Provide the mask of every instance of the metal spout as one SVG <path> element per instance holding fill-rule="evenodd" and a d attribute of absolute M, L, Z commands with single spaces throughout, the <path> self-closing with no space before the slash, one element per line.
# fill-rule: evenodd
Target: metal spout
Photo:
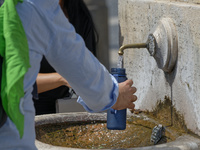
<path fill-rule="evenodd" d="M 118 52 L 119 55 L 123 55 L 124 54 L 124 50 L 128 48 L 147 48 L 147 49 L 152 57 L 155 53 L 155 43 L 156 41 L 154 36 L 152 35 L 154 34 L 149 34 L 148 38 L 146 43 L 143 43 L 129 44 L 121 46 Z"/>
<path fill-rule="evenodd" d="M 158 26 L 152 34 L 149 34 L 148 38 L 146 42 L 147 43 L 130 44 L 121 46 L 118 52 L 119 55 L 123 55 L 124 54 L 124 50 L 128 48 L 146 48 L 151 56 L 156 60 L 158 68 L 162 69 L 163 71 L 168 73 L 172 72 L 176 64 L 178 56 L 178 38 L 176 28 L 174 23 L 172 19 L 168 18 L 163 18 L 160 22 Z"/>
<path fill-rule="evenodd" d="M 149 44 L 145 43 L 137 43 L 135 44 L 129 44 L 121 46 L 118 52 L 119 55 L 123 55 L 124 54 L 124 50 L 128 48 L 147 48 L 147 45 Z"/>

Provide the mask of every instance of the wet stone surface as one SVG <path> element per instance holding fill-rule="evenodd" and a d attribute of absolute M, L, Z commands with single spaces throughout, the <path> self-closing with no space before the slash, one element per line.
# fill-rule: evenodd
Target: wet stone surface
<path fill-rule="evenodd" d="M 127 116 L 127 124 L 125 130 L 108 130 L 106 126 L 106 114 L 81 113 L 65 114 L 60 114 L 50 115 L 45 119 L 46 121 L 38 119 L 36 123 L 36 138 L 40 141 L 51 145 L 71 148 L 94 149 L 105 149 L 124 148 L 122 149 L 131 148 L 142 147 L 147 146 L 151 146 L 155 143 L 151 143 L 151 138 L 152 132 L 154 127 L 160 124 L 165 128 L 165 134 L 157 144 L 167 143 L 173 141 L 182 136 L 188 135 L 200 139 L 199 137 L 186 128 L 184 118 L 176 110 L 172 105 L 171 100 L 167 97 L 165 97 L 165 100 L 159 102 L 153 111 L 149 112 L 150 111 L 139 110 L 131 111 L 132 113 Z"/>
<path fill-rule="evenodd" d="M 128 118 L 127 123 L 126 130 L 107 130 L 105 121 L 99 121 L 79 122 L 61 123 L 42 125 L 37 126 L 36 129 L 37 140 L 49 144 L 56 146 L 60 146 L 73 148 L 96 149 L 129 148 L 148 146 L 153 145 L 150 141 L 152 130 L 157 123 L 151 121 L 146 117 L 141 116 L 139 115 Z M 175 137 L 174 134 L 170 134 L 167 130 L 166 136 L 159 142 L 161 143 L 170 142 L 176 139 L 176 135 Z"/>

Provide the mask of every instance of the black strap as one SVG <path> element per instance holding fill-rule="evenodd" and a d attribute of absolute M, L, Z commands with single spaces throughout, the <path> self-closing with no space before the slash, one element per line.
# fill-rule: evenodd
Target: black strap
<path fill-rule="evenodd" d="M 0 0 L 0 7 L 4 2 L 4 0 Z"/>
<path fill-rule="evenodd" d="M 0 129 L 6 121 L 7 120 L 7 116 L 4 110 L 2 104 L 2 100 L 0 95 Z M 3 59 L 0 55 L 0 92 L 1 90 L 1 86 L 2 72 L 2 67 Z"/>
<path fill-rule="evenodd" d="M 38 100 L 39 100 L 37 88 L 37 83 L 35 82 L 33 86 L 33 90 L 32 93 L 33 99 Z"/>
<path fill-rule="evenodd" d="M 7 116 L 4 110 L 2 104 L 2 100 L 0 95 L 0 128 L 3 126 L 7 119 Z M 1 90 L 1 86 L 2 72 L 2 67 L 3 59 L 0 55 L 0 92 Z M 1 6 L 4 2 L 4 0 L 0 0 L 0 8 Z"/>
<path fill-rule="evenodd" d="M 2 106 L 2 103 L 0 103 L 0 128 L 3 126 L 7 119 L 7 116 Z M 1 100 L 0 99 L 0 101 L 1 101 Z"/>

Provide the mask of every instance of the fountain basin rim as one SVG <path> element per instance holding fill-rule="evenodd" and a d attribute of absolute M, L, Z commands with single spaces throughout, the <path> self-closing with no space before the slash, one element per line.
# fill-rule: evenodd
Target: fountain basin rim
<path fill-rule="evenodd" d="M 95 120 L 102 121 L 106 121 L 107 114 L 105 113 L 95 113 L 81 112 L 78 112 L 74 113 L 61 113 L 51 114 L 43 115 L 39 115 L 35 117 L 35 126 L 46 124 L 50 124 L 66 122 L 70 122 L 85 121 L 91 121 Z"/>
<path fill-rule="evenodd" d="M 35 117 L 35 126 L 46 124 L 55 123 L 69 122 L 86 121 L 94 121 L 92 120 L 101 121 L 106 121 L 107 114 L 105 113 L 97 113 L 79 112 L 75 112 L 77 113 L 71 112 L 73 113 L 60 113 L 54 114 L 40 115 Z M 195 150 L 200 149 L 200 139 L 194 137 L 189 135 L 183 135 L 185 136 L 181 136 L 175 140 L 175 141 L 163 144 L 152 146 L 143 147 L 133 148 L 129 148 L 123 150 L 186 150 L 184 149 L 191 150 Z M 63 147 L 50 145 L 50 144 L 43 143 L 37 140 L 35 141 L 37 149 L 40 150 L 87 150 L 89 149 L 71 148 Z M 129 113 L 127 117 L 132 116 Z M 102 150 L 104 149 L 99 149 Z"/>

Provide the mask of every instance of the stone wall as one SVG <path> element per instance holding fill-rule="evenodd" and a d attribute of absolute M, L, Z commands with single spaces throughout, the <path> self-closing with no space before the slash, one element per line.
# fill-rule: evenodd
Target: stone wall
<path fill-rule="evenodd" d="M 134 83 L 138 90 L 137 91 L 138 100 L 136 103 L 136 108 L 148 110 L 153 110 L 159 100 L 164 100 L 165 96 L 169 97 L 171 99 L 174 106 L 179 113 L 184 116 L 185 122 L 188 128 L 200 136 L 200 16 L 199 18 L 200 10 L 200 0 L 162 0 L 164 1 L 156 0 L 119 0 L 119 14 L 120 36 L 120 44 L 123 45 L 133 43 L 137 43 L 146 42 L 148 36 L 158 24 L 161 19 L 167 17 L 172 19 L 176 28 L 178 39 L 178 56 L 177 65 L 172 73 L 164 73 L 163 70 L 159 69 L 154 58 L 150 56 L 146 49 L 128 49 L 124 51 L 124 66 L 126 69 L 128 78 L 133 79 Z"/>
<path fill-rule="evenodd" d="M 200 4 L 200 0 L 156 0 L 158 1 L 162 1 L 175 2 L 180 2 L 191 3 Z"/>
<path fill-rule="evenodd" d="M 96 29 L 98 34 L 98 38 L 97 49 L 96 54 L 99 61 L 108 69 L 109 69 L 109 47 L 108 30 L 108 11 L 105 0 L 99 0 L 101 1 L 93 0 L 84 0 L 88 8 L 89 9 L 93 19 L 95 26 Z"/>

